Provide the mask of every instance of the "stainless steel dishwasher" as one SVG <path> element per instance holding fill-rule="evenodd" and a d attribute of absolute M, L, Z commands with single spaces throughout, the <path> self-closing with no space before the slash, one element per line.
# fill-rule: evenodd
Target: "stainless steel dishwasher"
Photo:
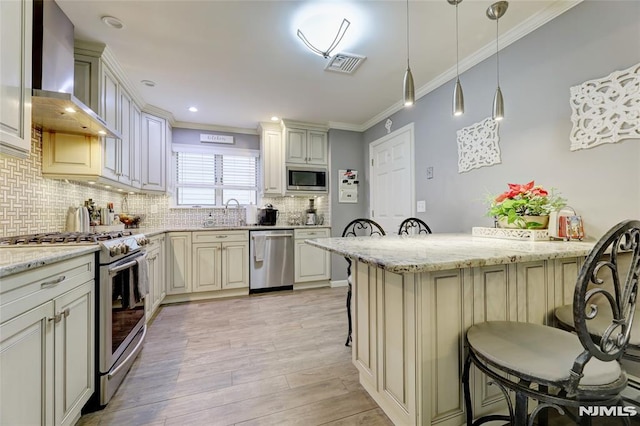
<path fill-rule="evenodd" d="M 293 229 L 280 229 L 276 230 L 262 230 L 250 231 L 250 293 L 256 293 L 268 291 L 292 289 L 294 280 L 294 234 Z"/>

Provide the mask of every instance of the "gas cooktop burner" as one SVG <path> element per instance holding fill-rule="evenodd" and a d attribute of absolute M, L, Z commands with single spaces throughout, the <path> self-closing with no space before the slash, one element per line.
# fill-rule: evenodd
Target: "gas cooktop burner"
<path fill-rule="evenodd" d="M 96 244 L 102 241 L 106 241 L 133 235 L 131 231 L 114 231 L 116 232 L 94 233 L 78 233 L 74 232 L 52 233 L 44 233 L 0 238 L 0 246 L 15 245 L 61 244 Z"/>

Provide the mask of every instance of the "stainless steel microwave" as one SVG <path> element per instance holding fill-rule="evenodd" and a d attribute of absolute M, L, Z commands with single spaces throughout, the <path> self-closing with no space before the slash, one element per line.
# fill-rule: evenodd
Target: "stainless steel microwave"
<path fill-rule="evenodd" d="M 287 166 L 287 191 L 312 192 L 328 192 L 328 170 L 325 168 L 310 168 L 291 166 Z"/>

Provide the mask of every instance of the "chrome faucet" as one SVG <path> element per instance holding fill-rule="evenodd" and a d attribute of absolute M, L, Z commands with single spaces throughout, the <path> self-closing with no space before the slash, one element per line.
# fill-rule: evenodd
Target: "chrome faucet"
<path fill-rule="evenodd" d="M 238 200 L 234 198 L 230 198 L 225 205 L 226 210 L 229 206 L 229 204 L 231 201 L 235 201 L 237 207 L 235 208 L 240 208 L 240 204 Z"/>

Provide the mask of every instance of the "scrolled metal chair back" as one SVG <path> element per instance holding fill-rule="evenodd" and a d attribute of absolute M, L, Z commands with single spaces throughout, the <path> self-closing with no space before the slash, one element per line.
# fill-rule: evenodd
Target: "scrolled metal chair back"
<path fill-rule="evenodd" d="M 408 218 L 402 221 L 399 228 L 398 235 L 408 235 L 412 234 L 412 230 L 414 231 L 413 234 L 431 234 L 432 232 L 428 225 L 423 221 L 420 218 Z"/>
<path fill-rule="evenodd" d="M 373 236 L 386 236 L 385 232 L 381 226 L 373 220 L 364 218 L 361 218 L 351 221 L 344 229 L 341 237 Z"/>
<path fill-rule="evenodd" d="M 572 369 L 572 382 L 568 387 L 570 392 L 575 390 L 582 375 L 583 368 L 593 356 L 605 362 L 620 359 L 624 353 L 629 342 L 637 299 L 640 274 L 640 221 L 630 220 L 622 222 L 615 226 L 602 237 L 587 257 L 579 275 L 574 293 L 573 309 L 575 329 L 585 350 L 576 360 Z M 601 337 L 594 337 L 589 331 L 589 321 L 595 319 L 601 309 L 611 309 L 612 320 Z M 620 262 L 622 256 L 629 256 L 630 262 Z M 598 304 L 594 299 L 600 299 Z"/>

